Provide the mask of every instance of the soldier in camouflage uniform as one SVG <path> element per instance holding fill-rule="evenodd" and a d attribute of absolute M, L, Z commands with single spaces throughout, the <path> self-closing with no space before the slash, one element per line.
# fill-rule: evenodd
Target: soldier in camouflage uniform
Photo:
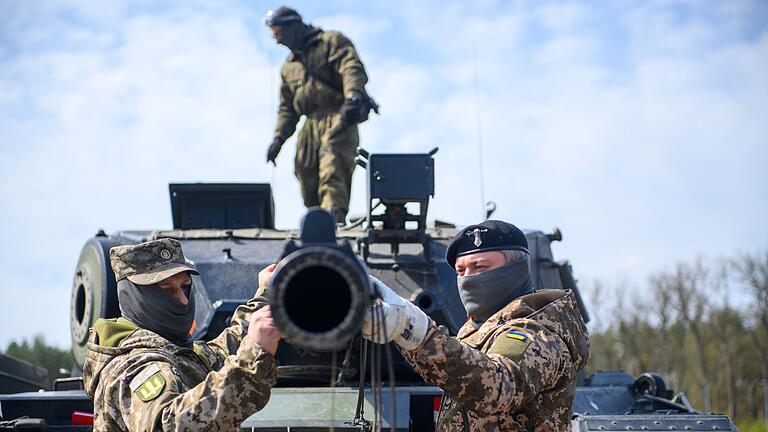
<path fill-rule="evenodd" d="M 467 227 L 456 235 L 447 249 L 446 260 L 457 272 L 460 297 L 470 316 L 456 337 L 451 337 L 445 327 L 437 325 L 416 306 L 400 297 L 379 281 L 373 281 L 383 298 L 380 305 L 385 314 L 386 332 L 372 328 L 371 318 L 366 318 L 362 335 L 379 343 L 394 341 L 404 357 L 426 381 L 443 389 L 444 395 L 437 421 L 437 431 L 570 431 L 576 373 L 586 365 L 590 350 L 587 331 L 572 290 L 534 290 L 529 276 L 527 242 L 523 233 L 512 225 L 497 220 Z"/>
<path fill-rule="evenodd" d="M 277 365 L 274 357 L 280 335 L 273 322 L 265 298 L 258 295 L 234 311 L 230 326 L 211 342 L 192 341 L 190 336 L 194 315 L 194 297 L 191 290 L 191 274 L 199 273 L 185 261 L 179 242 L 170 238 L 134 245 L 113 247 L 110 251 L 111 264 L 117 279 L 121 318 L 97 320 L 90 332 L 87 357 L 83 369 L 83 379 L 87 394 L 94 402 L 94 431 L 145 431 L 236 430 L 248 416 L 264 407 L 269 399 L 271 388 L 276 383 Z M 259 284 L 275 266 L 271 266 L 259 274 Z"/>
<path fill-rule="evenodd" d="M 306 207 L 320 206 L 334 213 L 338 223 L 344 222 L 348 209 L 358 138 L 357 123 L 368 115 L 362 107 L 367 99 L 365 87 L 367 76 L 363 65 L 351 41 L 339 32 L 328 31 L 303 23 L 299 14 L 293 9 L 283 7 L 268 13 L 265 21 L 272 31 L 277 42 L 289 48 L 292 52 L 281 68 L 280 102 L 274 137 L 267 153 L 267 161 L 273 163 L 285 141 L 293 134 L 300 116 L 307 116 L 299 136 L 295 160 L 295 174 L 300 184 L 303 200 Z"/>

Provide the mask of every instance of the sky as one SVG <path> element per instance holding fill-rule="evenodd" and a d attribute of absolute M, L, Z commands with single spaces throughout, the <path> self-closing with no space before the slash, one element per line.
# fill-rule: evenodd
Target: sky
<path fill-rule="evenodd" d="M 381 105 L 381 113 L 360 126 L 361 146 L 372 152 L 427 152 L 436 146 L 436 194 L 430 205 L 430 217 L 466 225 L 483 219 L 483 201 L 494 200 L 498 209 L 494 216 L 528 229 L 562 229 L 564 242 L 553 245 L 555 258 L 570 260 L 580 281 L 628 281 L 640 291 L 650 275 L 701 256 L 719 258 L 768 248 L 768 2 L 756 0 L 564 2 L 499 0 L 422 2 L 333 0 L 324 2 L 296 1 L 290 4 L 308 21 L 325 29 L 342 31 L 353 40 L 369 74 L 368 90 Z M 0 1 L 0 239 L 0 347 L 41 332 L 51 344 L 69 347 L 69 304 L 74 270 L 82 245 L 102 227 L 106 230 L 170 228 L 172 224 L 167 187 L 168 182 L 216 181 L 273 183 L 278 228 L 295 228 L 304 210 L 292 167 L 295 137 L 286 143 L 274 169 L 265 163 L 265 152 L 273 133 L 281 64 L 288 50 L 276 45 L 261 20 L 266 11 L 281 4 L 258 1 Z M 351 215 L 365 212 L 365 175 L 357 169 L 353 181 Z"/>

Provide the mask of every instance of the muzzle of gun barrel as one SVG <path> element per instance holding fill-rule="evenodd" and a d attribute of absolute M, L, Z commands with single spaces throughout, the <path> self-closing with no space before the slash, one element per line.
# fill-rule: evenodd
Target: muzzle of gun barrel
<path fill-rule="evenodd" d="M 371 289 L 366 270 L 354 255 L 332 247 L 322 246 L 306 246 L 292 252 L 282 259 L 273 275 L 269 295 L 272 314 L 276 324 L 287 341 L 306 350 L 323 352 L 334 351 L 344 348 L 359 331 L 365 314 L 370 304 Z"/>

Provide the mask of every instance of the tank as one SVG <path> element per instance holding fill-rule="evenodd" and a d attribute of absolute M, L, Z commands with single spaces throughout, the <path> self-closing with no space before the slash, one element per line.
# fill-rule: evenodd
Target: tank
<path fill-rule="evenodd" d="M 193 277 L 193 291 L 197 304 L 193 338 L 208 340 L 216 337 L 226 326 L 235 308 L 252 297 L 257 287 L 257 274 L 265 267 L 295 253 L 304 244 L 322 245 L 326 248 L 342 248 L 359 262 L 362 270 L 386 283 L 403 297 L 414 302 L 438 323 L 447 326 L 454 335 L 467 319 L 458 295 L 455 273 L 445 260 L 445 251 L 450 240 L 459 230 L 449 223 L 427 223 L 428 201 L 434 193 L 434 153 L 422 154 L 372 154 L 362 151 L 358 163 L 368 169 L 368 214 L 354 226 L 337 228 L 330 222 L 323 224 L 304 219 L 295 230 L 274 230 L 273 205 L 269 184 L 170 184 L 169 188 L 174 226 L 172 230 L 99 232 L 85 244 L 81 252 L 72 287 L 71 331 L 75 370 L 81 370 L 85 358 L 88 330 L 98 318 L 119 316 L 114 275 L 109 265 L 109 247 L 163 238 L 174 238 L 180 242 L 187 260 L 201 272 Z M 301 385 L 326 384 L 332 368 L 333 350 L 303 346 L 294 339 L 293 343 L 281 342 L 278 357 L 280 363 L 279 384 Z M 559 230 L 549 233 L 527 229 L 533 279 L 538 287 L 577 289 L 568 263 L 553 261 L 550 243 L 562 239 Z M 324 294 L 308 291 L 302 295 L 306 309 L 293 315 L 322 314 L 316 320 L 333 320 L 331 311 L 349 291 L 346 287 Z M 395 352 L 394 374 L 399 382 L 416 384 L 421 380 Z M 284 301 L 273 302 L 273 312 L 285 331 L 290 320 L 282 318 Z M 340 334 L 355 335 L 359 329 L 340 328 L 323 337 L 329 340 L 339 340 Z M 359 376 L 354 368 L 344 366 L 342 385 L 352 383 Z M 356 365 L 358 350 L 353 346 L 347 363 Z M 338 274 L 342 270 L 324 259 L 330 273 Z M 345 359 L 346 350 L 337 346 L 336 359 Z M 333 232 L 322 238 L 318 232 L 329 225 Z M 319 333 L 315 332 L 303 340 L 317 340 Z M 325 289 L 330 290 L 339 284 L 330 283 Z M 274 278 L 279 281 L 281 272 L 279 268 Z M 341 345 L 350 346 L 348 337 Z M 388 379 L 388 371 L 383 371 L 383 378 Z M 588 319 L 586 308 L 581 312 Z"/>
<path fill-rule="evenodd" d="M 278 382 L 268 406 L 242 423 L 245 430 L 367 430 L 372 424 L 363 417 L 380 413 L 379 426 L 400 431 L 434 430 L 434 418 L 443 392 L 424 383 L 394 349 L 368 353 L 358 334 L 362 314 L 372 297 L 367 275 L 374 275 L 455 334 L 467 318 L 458 295 L 455 273 L 444 259 L 446 247 L 459 228 L 447 222 L 427 220 L 429 201 L 434 195 L 435 150 L 418 154 L 372 154 L 360 149 L 357 163 L 367 171 L 367 213 L 347 226 L 337 227 L 319 211 L 310 211 L 295 230 L 275 230 L 273 198 L 269 184 L 181 183 L 169 184 L 173 229 L 115 231 L 107 234 L 102 229 L 84 243 L 73 278 L 71 304 L 71 330 L 75 376 L 80 372 L 85 358 L 88 330 L 97 319 L 119 316 L 115 282 L 108 258 L 109 247 L 169 237 L 180 241 L 188 262 L 201 272 L 192 279 L 197 308 L 192 333 L 194 339 L 211 340 L 226 327 L 235 308 L 250 299 L 257 289 L 257 273 L 272 263 L 282 261 L 269 291 L 274 317 L 286 336 L 278 350 Z M 619 370 L 581 376 L 574 403 L 573 430 L 738 430 L 727 416 L 697 413 L 683 394 L 674 394 L 659 376 L 650 372 L 635 378 Z M 83 430 L 88 430 L 87 417 L 92 407 L 74 378 L 62 381 L 59 391 L 0 396 L 4 421 L 26 416 L 43 419 L 49 430 L 75 430 L 75 412 Z M 564 239 L 561 231 L 524 230 L 530 246 L 530 268 L 535 287 L 574 290 L 585 322 L 590 314 L 582 300 L 570 262 L 553 257 L 551 245 Z M 368 361 L 386 355 L 392 357 L 369 377 Z M 383 392 L 370 382 L 383 383 Z"/>

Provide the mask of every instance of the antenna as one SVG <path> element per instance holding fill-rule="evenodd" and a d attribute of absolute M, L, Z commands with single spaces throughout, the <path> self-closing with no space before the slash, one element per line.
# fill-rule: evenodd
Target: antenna
<path fill-rule="evenodd" d="M 482 128 L 482 114 L 480 109 L 479 84 L 477 62 L 477 55 L 476 42 L 473 40 L 473 50 L 474 92 L 476 109 L 477 125 L 477 143 L 478 165 L 479 171 L 478 175 L 480 183 L 480 208 L 481 220 L 485 220 L 488 218 L 487 211 L 487 205 L 485 200 L 484 183 L 484 170 L 483 151 Z"/>
<path fill-rule="evenodd" d="M 269 47 L 266 48 L 268 63 L 268 83 L 269 89 L 267 98 L 269 105 L 269 110 L 276 114 L 277 110 L 275 106 L 275 94 L 280 90 L 275 88 L 274 81 L 274 77 L 273 50 Z M 268 162 L 267 166 L 270 170 L 270 184 L 274 192 L 276 189 L 276 164 L 272 164 L 271 168 Z M 269 35 L 270 39 L 271 39 L 271 35 Z"/>
<path fill-rule="evenodd" d="M 275 104 L 275 95 L 276 91 L 274 84 L 274 76 L 273 51 L 272 47 L 267 46 L 266 49 L 269 70 L 268 77 L 269 75 L 268 84 L 269 86 L 268 99 L 270 106 L 270 110 L 276 113 Z M 269 36 L 267 40 L 271 40 L 271 33 Z M 267 33 L 270 33 L 268 30 Z"/>

